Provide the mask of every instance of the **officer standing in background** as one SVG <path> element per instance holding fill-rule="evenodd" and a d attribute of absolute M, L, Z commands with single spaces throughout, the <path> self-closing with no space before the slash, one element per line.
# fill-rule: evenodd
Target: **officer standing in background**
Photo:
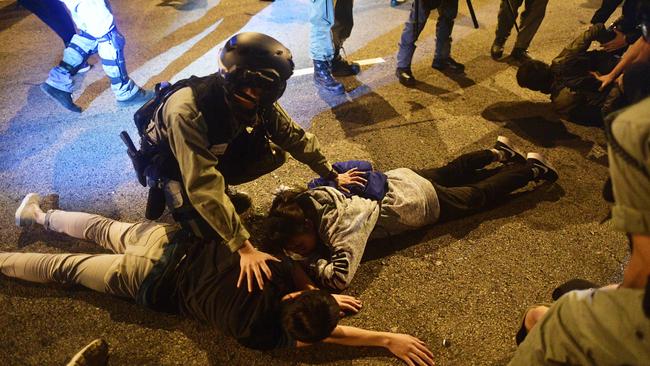
<path fill-rule="evenodd" d="M 110 9 L 104 0 L 60 0 L 66 5 L 79 32 L 73 36 L 64 51 L 63 58 L 58 66 L 51 69 L 48 79 L 41 85 L 41 89 L 49 96 L 67 109 L 74 112 L 81 112 L 81 108 L 72 101 L 73 82 L 72 77 L 80 65 L 84 63 L 90 54 L 97 48 L 103 68 L 111 83 L 111 88 L 115 95 L 119 106 L 125 106 L 142 104 L 152 97 L 152 93 L 141 88 L 129 78 L 126 68 L 124 56 L 125 39 L 117 29 Z"/>
<path fill-rule="evenodd" d="M 345 87 L 333 77 L 336 76 L 349 76 L 358 74 L 360 70 L 359 64 L 345 60 L 340 53 L 343 44 L 350 35 L 353 25 L 353 0 L 312 0 L 310 15 L 311 30 L 310 35 L 310 53 L 314 67 L 314 82 L 318 89 L 325 92 L 335 94 L 345 94 Z"/>
<path fill-rule="evenodd" d="M 158 93 L 157 97 L 140 109 L 154 108 L 153 118 L 146 121 L 146 128 L 138 127 L 141 132 L 141 153 L 149 163 L 143 170 L 149 182 L 159 182 L 165 192 L 165 200 L 175 219 L 197 236 L 204 238 L 220 237 L 232 252 L 239 252 L 241 269 L 238 286 L 247 279 L 249 292 L 253 289 L 252 280 L 256 278 L 259 288 L 263 286 L 262 271 L 269 279 L 271 273 L 265 261 L 275 258 L 254 248 L 250 241 L 250 236 L 237 214 L 250 207 L 250 199 L 244 194 L 234 192 L 229 186 L 251 181 L 278 168 L 286 161 L 286 151 L 299 161 L 306 164 L 319 175 L 336 181 L 338 185 L 353 184 L 363 185 L 366 181 L 355 172 L 337 174 L 320 150 L 318 140 L 295 123 L 276 101 L 282 96 L 294 68 L 291 52 L 278 41 L 266 35 L 252 32 L 235 35 L 226 43 L 220 54 L 220 71 L 215 74 L 182 80 Z M 154 220 L 162 211 L 149 218 Z"/>
<path fill-rule="evenodd" d="M 411 86 L 415 85 L 416 80 L 411 71 L 411 63 L 416 48 L 415 43 L 425 26 L 430 14 L 433 9 L 438 9 L 439 16 L 436 27 L 436 43 L 435 52 L 432 64 L 432 68 L 442 71 L 447 71 L 459 73 L 464 72 L 464 65 L 455 61 L 451 56 L 451 35 L 456 17 L 458 12 L 458 0 L 414 0 L 410 13 L 408 21 L 406 22 L 402 33 L 397 56 L 397 64 L 396 75 L 400 83 L 406 86 Z"/>
<path fill-rule="evenodd" d="M 511 54 L 511 57 L 520 62 L 526 61 L 531 59 L 527 50 L 533 38 L 540 26 L 544 18 L 548 0 L 526 0 L 525 5 L 525 9 L 521 16 L 521 22 L 518 31 L 517 38 Z M 518 8 L 523 4 L 524 0 L 501 0 L 497 23 L 496 36 L 491 48 L 491 57 L 496 60 L 501 58 L 503 55 L 505 43 L 516 21 Z"/>

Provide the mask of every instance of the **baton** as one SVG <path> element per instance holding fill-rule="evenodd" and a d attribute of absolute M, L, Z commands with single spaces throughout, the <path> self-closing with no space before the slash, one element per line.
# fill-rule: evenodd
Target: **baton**
<path fill-rule="evenodd" d="M 477 29 L 479 28 L 479 24 L 477 19 L 476 16 L 471 0 L 466 0 L 469 12 L 475 29 Z"/>
<path fill-rule="evenodd" d="M 519 26 L 518 28 L 517 21 L 517 15 L 510 1 L 511 0 L 501 0 L 506 2 L 508 6 L 508 9 L 512 17 L 515 29 L 516 29 L 517 33 L 520 33 Z"/>
<path fill-rule="evenodd" d="M 414 29 L 413 32 L 416 37 L 419 36 L 418 30 L 419 28 L 419 0 L 414 0 L 413 6 L 415 7 L 414 15 L 415 17 L 415 21 L 413 25 Z"/>

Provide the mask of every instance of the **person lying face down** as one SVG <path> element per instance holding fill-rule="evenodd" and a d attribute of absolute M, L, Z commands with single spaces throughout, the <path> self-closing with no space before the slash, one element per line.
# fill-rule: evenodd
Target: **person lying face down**
<path fill-rule="evenodd" d="M 463 155 L 441 168 L 421 170 L 417 173 L 407 168 L 400 168 L 384 172 L 385 190 L 378 198 L 376 192 L 367 196 L 364 191 L 354 194 L 347 194 L 326 185 L 306 190 L 286 190 L 278 193 L 272 204 L 267 220 L 268 240 L 277 252 L 283 251 L 291 256 L 303 259 L 309 275 L 321 286 L 335 290 L 342 290 L 349 286 L 357 270 L 368 239 L 402 232 L 472 214 L 491 204 L 504 200 L 509 193 L 525 186 L 530 182 L 539 180 L 554 181 L 558 176 L 556 171 L 540 154 L 530 153 L 526 159 L 505 136 L 499 136 L 494 148 L 477 151 Z M 381 177 L 368 171 L 366 186 L 382 186 L 376 183 Z M 486 178 L 484 168 L 495 162 L 500 164 L 500 169 Z M 357 169 L 352 162 L 334 164 L 335 169 Z"/>
<path fill-rule="evenodd" d="M 97 291 L 135 300 L 138 304 L 153 310 L 178 313 L 214 327 L 246 347 L 263 350 L 286 347 L 301 347 L 321 341 L 354 346 L 382 346 L 405 361 L 423 365 L 433 365 L 433 356 L 422 341 L 409 335 L 374 331 L 338 325 L 341 312 L 357 313 L 362 307 L 360 300 L 344 295 L 332 295 L 314 286 L 301 268 L 287 257 L 269 263 L 270 275 L 263 288 L 250 291 L 244 286 L 237 286 L 240 269 L 239 253 L 233 253 L 224 245 L 212 242 L 203 242 L 182 229 L 178 224 L 167 224 L 148 221 L 133 224 L 113 220 L 97 215 L 59 210 L 41 211 L 38 194 L 28 194 L 16 212 L 16 223 L 20 226 L 42 225 L 48 230 L 91 241 L 113 252 L 113 254 L 86 254 L 0 253 L 0 273 L 9 277 L 40 283 L 78 284 Z"/>
<path fill-rule="evenodd" d="M 531 60 L 524 63 L 519 67 L 516 76 L 519 86 L 550 95 L 553 108 L 560 114 L 576 122 L 594 124 L 602 124 L 602 115 L 601 110 L 607 104 L 614 103 L 617 95 L 612 93 L 612 100 L 608 100 L 611 87 L 604 91 L 599 90 L 601 84 L 591 73 L 607 74 L 615 67 L 619 60 L 617 56 L 603 50 L 587 51 L 594 40 L 603 43 L 609 39 L 610 35 L 604 25 L 599 23 L 592 26 L 569 44 L 549 65 L 541 61 Z M 614 108 L 607 106 L 604 114 L 612 111 L 607 108 Z"/>

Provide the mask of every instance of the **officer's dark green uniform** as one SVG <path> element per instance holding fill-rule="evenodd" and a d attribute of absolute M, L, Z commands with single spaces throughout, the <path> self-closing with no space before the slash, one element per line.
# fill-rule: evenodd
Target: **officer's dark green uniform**
<path fill-rule="evenodd" d="M 321 176 L 326 176 L 332 172 L 332 167 L 320 151 L 318 141 L 314 135 L 305 131 L 291 119 L 278 103 L 259 110 L 256 121 L 251 128 L 236 120 L 229 108 L 222 76 L 216 74 L 191 80 L 190 85 L 174 92 L 160 108 L 146 132 L 146 139 L 160 150 L 157 165 L 162 166 L 167 204 L 172 208 L 180 210 L 191 205 L 212 230 L 219 235 L 233 252 L 239 249 L 250 236 L 242 223 L 225 191 L 227 184 L 238 184 L 250 181 L 277 168 L 285 162 L 287 152 Z"/>

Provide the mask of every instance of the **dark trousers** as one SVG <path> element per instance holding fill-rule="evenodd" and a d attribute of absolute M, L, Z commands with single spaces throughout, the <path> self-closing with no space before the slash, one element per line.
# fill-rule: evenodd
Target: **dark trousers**
<path fill-rule="evenodd" d="M 33 13 L 38 17 L 55 32 L 61 38 L 65 45 L 69 43 L 73 36 L 76 32 L 74 24 L 64 4 L 58 0 L 18 0 L 18 3 Z"/>
<path fill-rule="evenodd" d="M 531 164 L 519 164 L 506 166 L 494 174 L 490 175 L 481 180 L 486 171 L 482 169 L 494 161 L 494 154 L 489 150 L 481 150 L 462 155 L 443 167 L 421 170 L 419 174 L 432 182 L 436 191 L 440 205 L 440 222 L 467 216 L 502 200 L 512 192 L 527 185 L 533 179 L 534 175 Z"/>
<path fill-rule="evenodd" d="M 416 48 L 415 43 L 424 28 L 432 10 L 437 8 L 439 15 L 436 27 L 436 43 L 434 59 L 445 59 L 450 57 L 452 37 L 451 36 L 455 20 L 458 10 L 458 0 L 419 0 L 417 3 L 420 6 L 416 9 L 416 2 L 413 3 L 408 21 L 406 22 L 402 33 L 397 56 L 397 68 L 410 68 L 412 59 Z"/>
<path fill-rule="evenodd" d="M 524 3 L 525 9 L 521 15 L 520 32 L 518 33 L 514 48 L 527 49 L 540 26 L 544 18 L 546 10 L 547 4 L 549 0 L 502 0 L 498 14 L 498 18 L 496 30 L 496 37 L 495 42 L 499 44 L 503 45 L 509 36 L 518 15 L 518 8 Z M 516 13 L 512 14 L 508 5 L 508 1 L 512 6 L 512 10 Z"/>

